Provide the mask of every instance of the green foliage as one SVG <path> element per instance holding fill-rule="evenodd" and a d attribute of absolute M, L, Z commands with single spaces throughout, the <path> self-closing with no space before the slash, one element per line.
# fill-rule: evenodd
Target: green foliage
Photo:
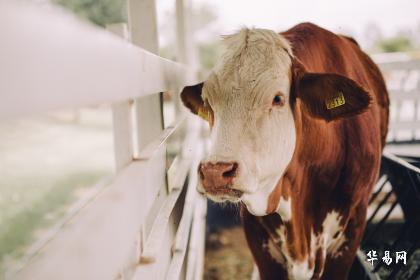
<path fill-rule="evenodd" d="M 408 37 L 399 35 L 401 36 L 397 36 L 387 39 L 383 39 L 378 42 L 378 47 L 380 51 L 387 52 L 400 52 L 409 51 L 413 49 L 414 47 L 412 41 Z"/>
<path fill-rule="evenodd" d="M 69 9 L 81 17 L 86 19 L 98 25 L 103 26 L 107 24 L 122 22 L 126 22 L 125 8 L 126 2 L 123 0 L 52 0 L 56 3 L 65 7 Z"/>

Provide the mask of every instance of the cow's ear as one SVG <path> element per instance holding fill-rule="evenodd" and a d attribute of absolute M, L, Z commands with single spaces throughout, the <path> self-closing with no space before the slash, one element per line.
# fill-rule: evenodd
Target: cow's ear
<path fill-rule="evenodd" d="M 199 83 L 199 84 L 184 87 L 184 88 L 181 93 L 181 99 L 184 105 L 193 113 L 199 116 L 207 121 L 210 121 L 210 113 L 203 99 L 202 98 L 202 93 L 203 83 Z"/>
<path fill-rule="evenodd" d="M 352 116 L 363 112 L 369 107 L 372 100 L 370 94 L 366 91 L 356 82 L 342 75 L 326 73 L 304 73 L 299 78 L 296 97 L 300 99 L 311 116 L 329 121 Z"/>

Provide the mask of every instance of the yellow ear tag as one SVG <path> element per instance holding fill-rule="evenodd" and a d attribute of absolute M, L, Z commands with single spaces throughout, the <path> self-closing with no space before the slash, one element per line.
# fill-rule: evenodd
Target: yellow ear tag
<path fill-rule="evenodd" d="M 202 108 L 199 108 L 198 112 L 198 116 L 199 116 L 204 119 L 204 120 L 209 121 L 209 116 L 208 111 L 201 107 Z"/>
<path fill-rule="evenodd" d="M 339 95 L 333 98 L 329 99 L 326 100 L 325 103 L 328 110 L 330 110 L 343 105 L 345 104 L 345 100 L 344 96 L 342 92 L 339 92 Z"/>

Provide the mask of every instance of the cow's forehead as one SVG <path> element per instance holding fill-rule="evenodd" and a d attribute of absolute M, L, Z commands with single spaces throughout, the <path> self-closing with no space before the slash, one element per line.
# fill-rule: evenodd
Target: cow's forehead
<path fill-rule="evenodd" d="M 205 84 L 205 91 L 210 95 L 221 94 L 225 97 L 236 94 L 235 91 L 242 94 L 250 94 L 254 91 L 262 92 L 273 90 L 283 90 L 288 87 L 291 59 L 292 54 L 290 45 L 286 39 L 273 31 L 262 29 L 247 29 L 245 28 L 232 35 L 225 37 L 224 42 L 226 49 L 221 59 L 212 72 Z"/>

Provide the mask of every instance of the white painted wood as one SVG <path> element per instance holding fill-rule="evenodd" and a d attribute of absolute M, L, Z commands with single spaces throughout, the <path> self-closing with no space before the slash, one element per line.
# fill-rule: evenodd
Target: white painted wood
<path fill-rule="evenodd" d="M 188 51 L 188 47 L 187 34 L 189 32 L 188 23 L 189 25 L 188 18 L 186 15 L 188 12 L 185 5 L 185 0 L 176 0 L 176 26 L 177 42 L 176 40 L 177 48 L 177 60 L 185 64 L 189 64 L 191 57 Z"/>
<path fill-rule="evenodd" d="M 392 130 L 411 130 L 420 129 L 420 121 L 418 120 L 415 120 L 411 121 L 400 121 L 392 122 L 389 124 L 389 128 Z"/>
<path fill-rule="evenodd" d="M 389 62 L 379 63 L 379 65 L 382 71 L 387 71 L 397 69 L 402 69 L 406 70 L 419 69 L 420 67 L 420 59 L 403 59 L 405 60 L 395 61 Z"/>
<path fill-rule="evenodd" d="M 94 198 L 98 196 L 100 192 L 104 190 L 109 184 L 111 178 L 105 178 L 101 180 L 84 195 L 83 198 L 78 201 L 67 210 L 62 218 L 50 228 L 48 230 L 42 237 L 31 245 L 19 262 L 17 266 L 12 267 L 8 267 L 5 275 L 5 279 L 13 279 L 15 274 L 24 268 L 26 264 L 40 252 L 49 242 L 55 238 L 58 233 L 59 233 L 69 220 L 76 216 L 82 208 L 83 209 L 89 203 L 91 203 Z"/>
<path fill-rule="evenodd" d="M 196 155 L 192 163 L 191 167 L 189 171 L 189 180 L 188 187 L 184 203 L 183 210 L 183 214 L 177 230 L 175 240 L 172 249 L 173 256 L 166 277 L 167 280 L 174 280 L 181 279 L 180 276 L 187 251 L 188 242 L 190 241 L 190 233 L 192 222 L 194 210 L 195 208 L 196 210 L 197 194 L 196 188 L 198 179 L 197 169 L 199 162 L 201 158 L 201 151 L 197 151 Z"/>
<path fill-rule="evenodd" d="M 191 83 L 186 75 L 188 69 L 181 65 L 159 57 L 136 47 L 108 32 L 77 19 L 72 15 L 60 9 L 41 7 L 27 1 L 0 1 L 0 32 L 1 36 L 0 63 L 0 118 L 8 118 L 19 117 L 62 108 L 71 108 L 107 102 L 112 102 L 163 91 L 173 88 L 179 88 L 186 84 Z"/>
<path fill-rule="evenodd" d="M 193 217 L 190 236 L 190 242 L 187 254 L 186 272 L 185 279 L 190 280 L 195 279 L 195 275 L 199 272 L 197 272 L 199 263 L 200 245 L 200 233 L 201 235 L 200 229 L 201 217 L 203 209 L 202 208 L 202 203 L 199 202 L 200 198 L 196 194 L 195 199 L 196 201 L 194 206 Z"/>
<path fill-rule="evenodd" d="M 194 220 L 197 224 L 197 229 L 194 229 L 192 233 L 192 240 L 194 235 L 197 241 L 191 241 L 192 244 L 194 244 L 193 247 L 197 248 L 195 255 L 196 260 L 194 274 L 194 279 L 199 280 L 203 279 L 205 246 L 206 219 L 207 200 L 203 197 L 199 197 L 197 203 L 198 205 L 196 209 L 196 214 Z"/>
<path fill-rule="evenodd" d="M 156 257 L 162 244 L 161 241 L 164 234 L 167 228 L 169 219 L 176 202 L 182 190 L 191 161 L 187 159 L 181 159 L 175 163 L 179 165 L 178 166 L 176 176 L 172 182 L 173 186 L 171 187 L 172 191 L 169 195 L 165 202 L 159 210 L 159 212 L 153 223 L 151 231 L 147 239 L 142 251 L 140 259 L 140 263 L 148 263 L 156 261 Z"/>
<path fill-rule="evenodd" d="M 199 66 L 198 51 L 195 42 L 194 33 L 195 35 L 194 28 L 192 18 L 192 0 L 176 0 L 176 52 L 177 60 L 187 66 L 189 70 L 188 75 L 190 75 L 188 79 L 195 80 L 198 78 L 199 70 Z M 174 101 L 175 109 L 176 114 L 181 114 L 185 107 L 180 103 L 180 98 L 176 97 Z"/>
<path fill-rule="evenodd" d="M 143 48 L 148 51 L 157 54 L 159 50 L 158 39 L 157 21 L 156 10 L 156 5 L 154 0 L 127 0 L 128 10 L 128 17 L 129 27 L 131 35 L 131 39 L 132 43 Z"/>
<path fill-rule="evenodd" d="M 418 105 L 420 101 L 420 59 L 411 59 L 408 55 L 398 54 L 393 54 L 389 55 L 380 55 L 378 61 L 383 61 L 379 65 L 385 77 L 389 79 L 387 82 L 389 89 L 391 108 L 390 123 L 389 127 L 388 140 L 398 141 L 403 140 L 418 139 L 418 135 L 420 127 L 420 120 L 418 116 Z"/>
<path fill-rule="evenodd" d="M 109 187 L 104 190 L 94 201 L 80 211 L 76 217 L 68 221 L 62 229 L 25 267 L 14 279 L 115 279 L 119 274 L 134 242 L 137 238 L 138 230 L 149 210 L 156 190 L 153 185 L 143 183 L 150 177 L 159 175 L 151 167 L 161 163 L 159 159 L 156 163 L 153 159 L 149 161 L 133 162 L 121 171 Z"/>
<path fill-rule="evenodd" d="M 135 273 L 131 279 L 133 280 L 156 279 L 165 279 L 165 275 L 167 270 L 168 265 L 171 260 L 171 244 L 173 240 L 174 231 L 172 227 L 168 226 L 168 230 L 165 233 L 163 239 L 161 239 L 161 245 L 162 245 L 160 249 L 157 253 L 157 257 L 156 262 L 138 265 L 136 269 Z M 174 222 L 173 216 L 170 217 L 173 218 L 168 221 L 170 225 Z"/>
<path fill-rule="evenodd" d="M 159 50 L 157 26 L 156 5 L 154 0 L 128 0 L 128 19 L 132 43 L 153 53 L 158 54 Z M 163 128 L 163 118 L 161 92 L 154 95 L 141 98 L 135 100 L 135 110 L 138 128 L 137 135 L 138 141 L 136 144 L 139 150 L 143 148 L 159 134 Z"/>
<path fill-rule="evenodd" d="M 403 90 L 398 91 L 394 90 L 395 91 L 390 91 L 390 97 L 392 101 L 401 100 L 405 100 L 420 101 L 420 87 L 418 90 L 408 91 L 401 91 Z"/>
<path fill-rule="evenodd" d="M 194 268 L 187 267 L 191 279 L 202 276 L 203 265 L 206 201 L 198 196 L 195 189 L 197 179 L 196 168 L 199 158 L 195 152 L 202 141 L 200 137 L 200 123 L 180 115 L 175 123 L 162 131 L 162 101 L 160 92 L 170 89 L 178 89 L 187 84 L 195 83 L 196 69 L 192 36 L 187 24 L 189 16 L 182 1 L 177 2 L 178 19 L 181 14 L 184 22 L 177 26 L 184 45 L 178 50 L 184 54 L 183 62 L 192 65 L 187 67 L 159 57 L 144 50 L 158 53 L 156 13 L 154 0 L 130 0 L 128 4 L 130 32 L 121 24 L 108 26 L 110 33 L 80 21 L 70 14 L 54 7 L 37 6 L 30 2 L 0 2 L 0 33 L 2 37 L 0 54 L 0 118 L 19 117 L 46 111 L 112 102 L 117 175 L 110 185 L 98 191 L 62 221 L 48 237 L 48 242 L 40 243 L 27 258 L 28 263 L 11 277 L 18 279 L 161 279 L 166 276 L 183 278 L 185 263 L 185 254 L 194 255 Z M 167 174 L 168 186 L 166 190 L 166 145 L 169 139 L 186 121 L 188 125 L 182 147 Z M 189 171 L 191 179 L 183 208 L 179 199 Z M 142 50 L 123 40 L 129 38 Z M 137 160 L 132 162 L 134 154 Z"/>
<path fill-rule="evenodd" d="M 133 132 L 132 130 L 133 126 L 132 105 L 134 101 L 132 100 L 124 101 L 112 104 L 113 137 L 114 141 L 114 153 L 116 170 L 118 171 L 132 161 L 134 152 L 133 147 Z M 111 32 L 125 40 L 129 40 L 129 35 L 127 26 L 124 22 L 119 24 L 108 25 L 107 29 L 111 31 Z"/>
<path fill-rule="evenodd" d="M 198 228 L 196 232 L 196 242 L 191 242 L 196 251 L 192 253 L 196 259 L 194 274 L 192 279 L 197 280 L 203 279 L 204 273 L 205 249 L 205 243 L 206 223 L 207 203 L 207 199 L 202 196 L 197 194 L 198 205 L 197 208 L 199 213 L 194 217 L 194 221 L 198 223 Z M 210 146 L 210 142 L 208 138 L 203 138 L 200 142 L 201 147 L 204 153 L 208 153 Z M 201 136 L 202 135 L 209 130 L 205 123 L 201 122 L 199 127 Z"/>
<path fill-rule="evenodd" d="M 128 164 L 133 160 L 133 143 L 132 126 L 132 122 L 131 105 L 129 100 L 124 102 L 114 103 L 112 106 L 113 134 L 114 144 L 114 150 L 116 170 L 120 170 L 121 169 Z"/>
<path fill-rule="evenodd" d="M 156 152 L 158 147 L 164 145 L 167 139 L 178 129 L 185 123 L 185 115 L 178 120 L 175 120 L 174 123 L 165 128 L 158 138 L 157 136 L 156 139 L 147 145 L 139 154 L 138 159 L 141 160 L 147 159 L 153 157 L 155 152 Z"/>

